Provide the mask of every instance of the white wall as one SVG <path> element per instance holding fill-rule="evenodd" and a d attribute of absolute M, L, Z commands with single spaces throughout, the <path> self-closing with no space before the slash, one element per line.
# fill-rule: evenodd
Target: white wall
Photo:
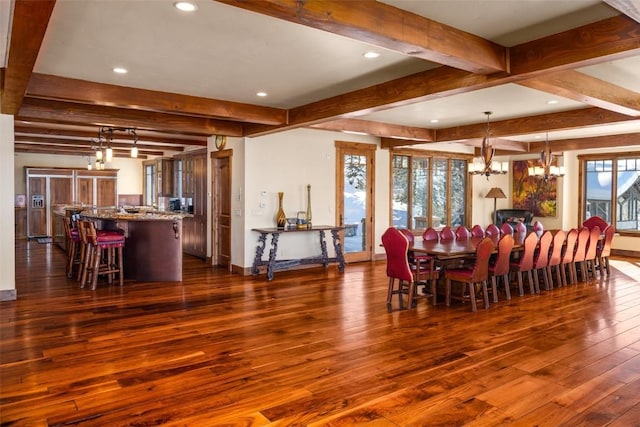
<path fill-rule="evenodd" d="M 14 183 L 14 131 L 13 116 L 0 114 L 0 166 L 0 182 L 3 182 L 0 186 L 0 218 L 14 218 L 15 214 L 14 207 L 15 202 Z M 16 300 L 15 271 L 15 232 L 14 221 L 10 220 L 0 221 L 0 233 L 3 237 L 0 247 L 0 300 Z"/>

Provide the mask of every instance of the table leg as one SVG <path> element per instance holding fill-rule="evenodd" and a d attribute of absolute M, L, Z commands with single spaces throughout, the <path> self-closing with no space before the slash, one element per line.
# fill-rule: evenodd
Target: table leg
<path fill-rule="evenodd" d="M 339 271 L 343 272 L 344 270 L 345 262 L 342 250 L 342 246 L 340 241 L 339 230 L 337 229 L 333 229 L 331 230 L 333 241 L 336 257 L 338 264 Z"/>
<path fill-rule="evenodd" d="M 260 233 L 258 240 L 259 242 L 256 248 L 256 252 L 252 268 L 252 275 L 257 275 L 259 272 L 259 265 L 261 265 L 262 256 L 266 245 L 266 241 L 267 235 L 266 233 Z"/>
<path fill-rule="evenodd" d="M 321 253 L 322 263 L 325 268 L 328 266 L 328 255 L 326 243 L 325 238 L 325 234 L 324 230 L 319 230 L 319 238 L 321 250 Z"/>
<path fill-rule="evenodd" d="M 271 240 L 271 247 L 269 257 L 269 261 L 267 267 L 267 280 L 273 280 L 274 274 L 274 268 L 276 259 L 279 235 L 279 233 L 273 233 Z"/>

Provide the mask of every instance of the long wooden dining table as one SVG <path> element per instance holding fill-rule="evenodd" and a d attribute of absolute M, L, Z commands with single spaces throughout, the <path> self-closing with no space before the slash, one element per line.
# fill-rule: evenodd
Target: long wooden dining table
<path fill-rule="evenodd" d="M 468 259 L 474 257 L 478 244 L 486 237 L 469 237 L 471 238 L 457 239 L 433 240 L 415 239 L 409 250 L 417 253 L 430 255 L 438 261 L 441 270 L 461 265 L 456 263 L 456 259 Z M 526 238 L 529 232 L 512 233 L 514 239 L 513 252 L 518 252 L 522 250 Z M 437 289 L 435 281 L 431 281 L 431 286 L 430 293 L 433 305 L 437 305 Z M 497 236 L 489 237 L 494 243 L 496 253 L 501 235 Z"/>

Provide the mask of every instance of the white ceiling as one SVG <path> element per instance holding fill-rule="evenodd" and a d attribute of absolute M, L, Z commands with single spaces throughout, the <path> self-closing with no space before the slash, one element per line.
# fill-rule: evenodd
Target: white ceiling
<path fill-rule="evenodd" d="M 435 67 L 432 63 L 378 48 L 331 33 L 272 18 L 209 0 L 196 0 L 198 10 L 190 15 L 173 8 L 173 0 L 57 0 L 35 67 L 34 72 L 118 85 L 282 108 L 291 108 Z M 597 0 L 385 0 L 384 2 L 488 39 L 505 46 L 510 46 L 618 15 L 616 10 Z M 362 115 L 359 119 L 437 129 L 486 121 L 483 111 L 493 111 L 492 121 L 583 108 L 585 104 L 514 84 L 508 84 L 473 92 Z M 630 58 L 584 68 L 580 71 L 640 93 L 640 55 Z M 636 123 L 569 130 L 550 135 L 550 139 L 640 131 L 640 124 Z M 370 49 L 381 52 L 380 58 L 370 61 L 361 55 Z M 118 75 L 111 71 L 116 65 L 128 68 L 128 75 Z M 532 140 L 537 135 L 520 135 L 513 139 Z M 267 98 L 255 97 L 258 91 L 268 92 Z M 546 104 L 551 99 L 557 100 L 558 104 Z M 439 119 L 437 124 L 430 123 L 430 119 Z"/>

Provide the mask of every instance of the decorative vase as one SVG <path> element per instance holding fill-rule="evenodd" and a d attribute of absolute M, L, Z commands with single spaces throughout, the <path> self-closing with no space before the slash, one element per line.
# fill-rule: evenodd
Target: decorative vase
<path fill-rule="evenodd" d="M 285 213 L 283 209 L 283 192 L 278 192 L 278 201 L 279 205 L 278 210 L 276 216 L 276 220 L 277 228 L 280 230 L 284 230 L 286 225 L 287 221 Z"/>
<path fill-rule="evenodd" d="M 307 228 L 312 228 L 312 221 L 311 200 L 310 193 L 311 189 L 311 185 L 309 183 L 307 186 L 307 203 L 306 218 L 306 222 Z"/>

